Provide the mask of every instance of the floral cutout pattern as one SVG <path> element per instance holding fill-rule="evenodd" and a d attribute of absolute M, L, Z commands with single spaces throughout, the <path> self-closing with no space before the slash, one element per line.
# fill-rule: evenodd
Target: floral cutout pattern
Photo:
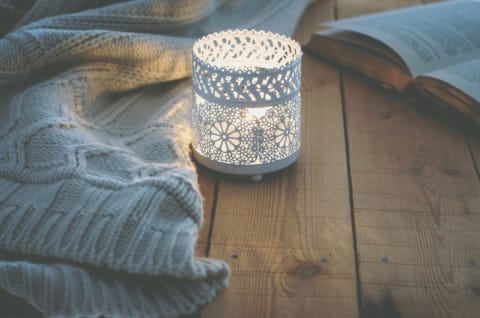
<path fill-rule="evenodd" d="M 236 127 L 229 123 L 224 121 L 216 121 L 210 129 L 211 135 L 212 140 L 215 147 L 225 153 L 234 151 L 240 144 L 240 133 Z"/>
<path fill-rule="evenodd" d="M 274 141 L 276 145 L 283 148 L 287 147 L 291 144 L 292 144 L 296 136 L 295 132 L 296 128 L 295 120 L 287 117 L 282 120 L 278 125 L 274 133 L 274 137 L 275 137 Z"/>
<path fill-rule="evenodd" d="M 192 109 L 194 132 L 193 146 L 195 150 L 205 157 L 218 162 L 237 165 L 248 165 L 265 164 L 284 159 L 294 154 L 300 148 L 300 107 L 301 99 L 299 95 L 286 102 L 270 106 L 267 110 L 260 112 L 254 112 L 244 107 L 224 106 L 207 100 L 194 93 L 195 102 Z M 254 117 L 248 116 L 254 113 Z"/>

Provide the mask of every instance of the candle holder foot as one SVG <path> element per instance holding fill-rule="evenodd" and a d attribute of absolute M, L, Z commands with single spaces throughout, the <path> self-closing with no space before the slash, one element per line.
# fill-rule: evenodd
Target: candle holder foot
<path fill-rule="evenodd" d="M 251 176 L 251 180 L 255 182 L 260 182 L 262 179 L 263 175 L 261 174 L 256 174 L 258 175 L 253 175 Z"/>

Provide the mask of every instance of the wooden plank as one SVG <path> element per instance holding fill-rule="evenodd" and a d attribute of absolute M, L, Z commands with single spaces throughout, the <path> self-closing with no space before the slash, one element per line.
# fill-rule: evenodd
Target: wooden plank
<path fill-rule="evenodd" d="M 210 257 L 228 260 L 232 268 L 231 284 L 215 302 L 203 311 L 203 317 L 314 317 L 320 310 L 327 317 L 358 317 L 355 267 L 346 164 L 341 98 L 338 88 L 339 78 L 336 70 L 305 55 L 304 62 L 302 141 L 302 153 L 298 162 L 284 171 L 268 176 L 260 183 L 243 182 L 226 178 L 221 180 Z"/>
<path fill-rule="evenodd" d="M 260 183 L 243 182 L 237 179 L 223 178 L 220 183 L 210 257 L 227 260 L 232 268 L 231 284 L 214 303 L 204 309 L 202 317 L 314 317 L 320 312 L 326 317 L 358 317 L 358 311 L 353 240 L 350 209 L 345 146 L 338 71 L 309 57 L 304 55 L 303 65 L 302 112 L 302 151 L 298 162 L 286 170 L 268 176 Z M 315 19 L 332 20 L 332 11 L 325 11 L 325 6 L 332 9 L 332 2 L 321 1 L 307 11 L 306 15 Z M 312 12 L 315 8 L 321 12 L 324 16 Z M 296 36 L 306 36 L 299 30 Z"/>
<path fill-rule="evenodd" d="M 196 256 L 207 256 L 207 250 L 209 233 L 210 227 L 212 220 L 212 212 L 214 201 L 215 189 L 215 185 L 218 179 L 218 175 L 212 172 L 201 166 L 197 166 L 197 168 L 200 191 L 203 197 L 203 223 L 200 230 L 196 246 Z"/>
<path fill-rule="evenodd" d="M 213 305 L 209 306 L 202 317 L 280 317 L 278 318 L 287 317 L 357 317 L 356 309 L 352 306 L 351 299 L 299 297 L 294 297 L 290 296 L 286 297 L 275 295 L 265 295 L 259 296 L 246 294 L 244 295 L 235 295 L 229 294 L 227 298 L 224 294 L 221 299 L 223 306 Z M 256 286 L 248 286 L 250 288 Z"/>
<path fill-rule="evenodd" d="M 347 75 L 344 84 L 356 234 L 359 263 L 361 301 L 361 317 L 478 317 L 479 301 L 480 272 L 479 268 L 480 250 L 478 243 L 480 224 L 480 187 L 469 149 L 461 135 L 421 115 L 394 96 L 390 96 Z M 339 16 L 343 17 L 383 10 L 387 7 L 403 6 L 406 2 L 394 1 L 378 3 L 370 0 L 371 5 L 351 6 L 349 1 L 344 0 L 339 3 Z"/>
<path fill-rule="evenodd" d="M 399 96 L 391 95 L 347 74 L 344 79 L 344 85 L 356 235 L 358 249 L 361 296 L 361 313 L 367 317 L 477 317 L 479 307 L 480 265 L 480 184 L 468 146 L 461 134 L 427 117 L 402 101 Z"/>
<path fill-rule="evenodd" d="M 475 163 L 476 171 L 479 178 L 480 178 L 480 139 L 478 136 L 476 137 L 472 135 L 467 138 L 471 151 L 473 159 Z"/>

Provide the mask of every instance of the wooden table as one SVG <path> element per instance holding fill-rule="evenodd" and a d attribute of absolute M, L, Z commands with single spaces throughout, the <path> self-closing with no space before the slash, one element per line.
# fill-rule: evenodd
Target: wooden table
<path fill-rule="evenodd" d="M 305 54 L 303 62 L 302 150 L 299 161 L 286 170 L 267 176 L 259 183 L 215 174 L 200 168 L 202 193 L 205 197 L 205 221 L 197 248 L 198 255 L 227 260 L 233 271 L 228 288 L 210 305 L 203 310 L 201 317 L 245 317 L 383 317 L 480 317 L 480 185 L 478 168 L 480 164 L 480 140 L 431 117 L 406 101 L 405 97 L 382 90 L 364 80 Z M 303 42 L 321 21 L 422 3 L 418 0 L 361 1 L 357 0 L 321 0 L 306 11 L 297 31 L 296 38 Z"/>

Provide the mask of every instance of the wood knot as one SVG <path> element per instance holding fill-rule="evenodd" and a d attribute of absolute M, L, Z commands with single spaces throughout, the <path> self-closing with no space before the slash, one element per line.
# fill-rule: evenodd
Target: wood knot
<path fill-rule="evenodd" d="M 474 293 L 475 296 L 480 297 L 480 288 L 476 287 L 473 287 L 469 289 Z"/>
<path fill-rule="evenodd" d="M 309 279 L 316 276 L 320 274 L 322 270 L 321 266 L 317 264 L 305 262 L 303 262 L 294 267 L 289 273 L 294 275 L 304 280 Z"/>
<path fill-rule="evenodd" d="M 388 112 L 381 112 L 379 117 L 382 119 L 390 119 L 394 116 L 393 115 L 392 113 L 387 111 Z"/>
<path fill-rule="evenodd" d="M 408 169 L 410 175 L 418 177 L 433 177 L 436 173 L 436 171 L 432 165 L 428 162 L 423 162 L 418 160 L 414 160 L 411 165 Z"/>
<path fill-rule="evenodd" d="M 447 175 L 453 176 L 455 175 L 459 175 L 459 171 L 455 169 L 447 168 L 443 168 L 442 171 Z"/>
<path fill-rule="evenodd" d="M 415 164 L 409 168 L 409 171 L 410 175 L 415 176 L 420 176 L 422 175 L 422 171 L 423 169 L 421 165 Z"/>

